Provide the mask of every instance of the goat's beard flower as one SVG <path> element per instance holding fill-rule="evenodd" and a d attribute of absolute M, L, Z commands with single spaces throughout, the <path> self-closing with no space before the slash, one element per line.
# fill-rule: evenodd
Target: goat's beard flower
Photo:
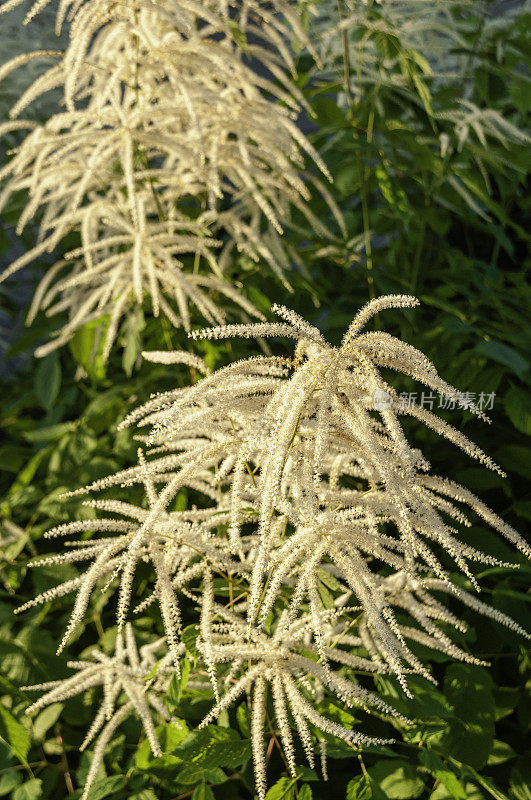
<path fill-rule="evenodd" d="M 69 678 L 21 688 L 25 691 L 46 691 L 43 695 L 25 711 L 30 714 L 53 703 L 63 701 L 95 687 L 101 686 L 103 690 L 103 700 L 79 749 L 83 751 L 97 737 L 89 770 L 86 776 L 82 800 L 86 800 L 103 760 L 105 750 L 120 724 L 135 710 L 141 720 L 154 756 L 162 756 L 152 716 L 153 711 L 169 722 L 170 716 L 159 696 L 167 689 L 171 673 L 170 660 L 167 656 L 157 659 L 157 652 L 164 644 L 164 638 L 138 648 L 135 639 L 132 627 L 129 623 L 125 626 L 125 637 L 119 632 L 116 641 L 114 654 L 110 657 L 96 647 L 91 651 L 90 656 L 80 661 L 72 661 L 67 665 L 76 672 Z"/>
<path fill-rule="evenodd" d="M 36 56 L 58 59 L 23 95 L 10 112 L 13 120 L 0 127 L 0 134 L 27 127 L 31 129 L 0 174 L 6 186 L 0 197 L 0 210 L 14 193 L 25 192 L 28 199 L 17 226 L 18 233 L 39 213 L 39 243 L 7 268 L 3 279 L 58 246 L 69 232 L 78 232 L 82 243 L 49 269 L 37 291 L 29 315 L 30 321 L 41 308 L 49 314 L 68 311 L 69 319 L 52 342 L 38 349 L 39 356 L 64 343 L 86 322 L 105 316 L 108 321 L 103 356 L 107 358 L 127 308 L 149 296 L 154 316 L 163 313 L 175 325 L 190 330 L 190 303 L 210 324 L 224 323 L 227 300 L 233 313 L 262 317 L 222 273 L 235 247 L 255 262 L 266 262 L 286 284 L 292 253 L 281 236 L 293 209 L 300 211 L 317 231 L 327 233 L 308 207 L 308 180 L 304 178 L 304 150 L 329 178 L 324 164 L 294 123 L 303 98 L 288 74 L 295 68 L 286 43 L 286 32 L 305 38 L 293 4 L 278 1 L 269 12 L 261 3 L 245 4 L 233 21 L 218 3 L 197 4 L 174 0 L 147 5 L 136 0 L 123 4 L 102 0 L 89 0 L 71 7 L 70 42 L 65 53 L 45 51 L 18 57 L 0 69 L 0 77 Z M 42 125 L 22 121 L 18 117 L 37 96 L 59 86 L 63 91 L 65 108 Z M 244 62 L 244 55 L 262 62 L 274 80 L 260 76 Z M 310 178 L 325 194 L 340 224 L 341 215 L 319 180 Z M 58 14 L 59 27 L 70 4 L 63 3 Z M 219 233 L 226 237 L 225 247 L 219 255 Z"/>
<path fill-rule="evenodd" d="M 324 733 L 354 742 L 357 735 L 334 724 L 315 709 L 314 699 L 327 692 L 351 703 L 360 699 L 376 712 L 389 713 L 356 685 L 355 669 L 395 675 L 408 695 L 408 675 L 415 673 L 434 680 L 414 648 L 417 643 L 458 660 L 481 663 L 452 641 L 450 630 L 467 628 L 442 602 L 447 595 L 525 635 L 516 622 L 451 581 L 452 562 L 479 591 L 470 564 L 500 565 L 501 561 L 462 542 L 458 527 L 470 525 L 466 510 L 496 530 L 528 557 L 530 552 L 521 536 L 464 487 L 434 474 L 421 452 L 408 443 L 399 419 L 408 415 L 434 429 L 487 467 L 502 471 L 462 433 L 423 407 L 400 405 L 395 389 L 382 377 L 381 368 L 397 370 L 483 416 L 466 398 L 440 378 L 434 366 L 417 349 L 384 332 L 363 332 L 373 314 L 389 307 L 414 307 L 418 301 L 406 295 L 375 299 L 359 311 L 337 348 L 330 345 L 316 328 L 285 307 L 275 307 L 279 322 L 224 326 L 194 333 L 197 337 L 288 337 L 296 341 L 294 357 L 258 356 L 238 361 L 202 378 L 198 383 L 154 397 L 123 423 L 150 427 L 138 465 L 91 485 L 90 490 L 135 484 L 145 487 L 147 509 L 116 500 L 88 501 L 116 516 L 70 523 L 50 532 L 50 536 L 102 531 L 106 538 L 71 542 L 75 550 L 44 561 L 93 562 L 87 571 L 36 598 L 34 604 L 75 591 L 78 597 L 62 647 L 86 612 L 94 588 L 105 579 L 108 586 L 119 584 L 118 625 L 124 624 L 135 585 L 136 564 L 141 560 L 151 563 L 155 589 L 139 605 L 158 601 L 171 658 L 176 666 L 181 645 L 178 596 L 184 594 L 200 610 L 197 646 L 214 690 L 215 704 L 206 721 L 215 717 L 247 691 L 252 693 L 253 749 L 259 797 L 265 796 L 263 725 L 265 696 L 270 689 L 287 762 L 292 770 L 294 760 L 287 703 L 306 752 L 313 746 L 308 721 Z M 153 360 L 186 364 L 208 372 L 197 356 L 179 352 L 146 354 Z M 214 575 L 229 589 L 230 602 L 217 602 Z M 178 511 L 173 501 L 182 489 L 188 494 L 188 508 Z"/>

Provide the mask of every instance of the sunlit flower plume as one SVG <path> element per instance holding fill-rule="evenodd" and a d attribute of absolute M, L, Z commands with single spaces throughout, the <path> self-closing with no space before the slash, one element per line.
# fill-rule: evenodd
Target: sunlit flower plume
<path fill-rule="evenodd" d="M 408 679 L 413 673 L 435 681 L 421 654 L 425 647 L 459 661 L 484 664 L 453 640 L 452 631 L 464 632 L 467 626 L 445 602 L 448 597 L 526 636 L 516 621 L 479 599 L 474 564 L 517 568 L 471 546 L 462 534 L 474 519 L 490 527 L 528 557 L 531 552 L 520 535 L 463 486 L 434 474 L 421 451 L 410 444 L 401 423 L 405 417 L 428 426 L 486 467 L 503 474 L 490 458 L 458 430 L 426 409 L 406 407 L 381 369 L 403 373 L 485 419 L 484 414 L 438 375 L 436 369 L 419 350 L 382 331 L 366 330 L 374 314 L 390 308 L 411 308 L 419 303 L 414 297 L 399 295 L 374 299 L 357 313 L 338 347 L 330 345 L 319 331 L 287 307 L 274 308 L 279 321 L 221 326 L 192 333 L 194 338 L 279 337 L 294 341 L 293 356 L 255 355 L 210 372 L 197 356 L 182 352 L 145 354 L 150 360 L 192 368 L 205 375 L 197 383 L 156 396 L 128 416 L 123 425 L 137 425 L 142 444 L 137 465 L 96 482 L 83 491 L 127 492 L 131 485 L 142 487 L 145 499 L 141 507 L 119 499 L 90 499 L 87 504 L 109 516 L 67 523 L 47 533 L 49 537 L 75 536 L 67 552 L 46 557 L 39 563 L 91 563 L 84 572 L 35 598 L 26 607 L 76 592 L 76 601 L 61 648 L 83 621 L 96 586 L 117 591 L 117 623 L 121 630 L 131 612 L 158 602 L 170 660 L 179 671 L 182 600 L 197 611 L 197 649 L 215 701 L 204 725 L 249 693 L 252 707 L 252 741 L 258 796 L 265 797 L 264 707 L 270 691 L 284 753 L 292 775 L 295 770 L 295 747 L 289 720 L 293 719 L 304 751 L 313 765 L 314 729 L 354 745 L 366 740 L 362 731 L 348 729 L 330 720 L 316 705 L 325 694 L 383 716 L 395 713 L 357 680 L 358 673 L 395 675 L 406 694 L 411 695 Z M 152 576 L 149 590 L 140 597 L 135 574 L 140 561 L 148 565 Z M 457 586 L 455 571 L 464 576 Z"/>

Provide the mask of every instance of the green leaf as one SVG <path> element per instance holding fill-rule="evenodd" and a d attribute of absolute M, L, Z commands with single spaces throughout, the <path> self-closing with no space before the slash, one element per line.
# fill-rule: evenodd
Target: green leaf
<path fill-rule="evenodd" d="M 265 800 L 295 800 L 296 796 L 295 786 L 295 782 L 293 779 L 286 777 L 281 777 L 268 791 Z"/>
<path fill-rule="evenodd" d="M 313 793 L 311 788 L 309 784 L 303 784 L 300 789 L 298 795 L 298 800 L 313 800 Z"/>
<path fill-rule="evenodd" d="M 176 673 L 173 674 L 170 680 L 166 696 L 167 702 L 176 707 L 179 705 L 183 691 L 186 687 L 191 665 L 188 658 L 183 658 L 181 665 L 181 677 L 179 678 Z"/>
<path fill-rule="evenodd" d="M 236 22 L 232 21 L 229 24 L 232 37 L 238 46 L 245 52 L 248 46 L 246 34 L 239 26 Z"/>
<path fill-rule="evenodd" d="M 0 449 L 0 470 L 13 473 L 18 473 L 28 454 L 27 448 L 22 446 L 6 445 Z"/>
<path fill-rule="evenodd" d="M 479 773 L 471 767 L 467 765 L 462 767 L 461 778 L 464 782 L 467 778 L 471 779 L 487 790 L 490 795 L 496 800 L 509 800 L 506 794 L 493 783 L 491 779 Z M 467 791 L 467 798 L 468 796 L 468 789 Z"/>
<path fill-rule="evenodd" d="M 529 366 L 529 362 L 515 349 L 495 340 L 483 340 L 474 348 L 477 353 L 505 366 L 514 372 L 518 376 L 528 370 Z"/>
<path fill-rule="evenodd" d="M 429 800 L 452 800 L 452 795 L 443 783 L 439 783 L 430 796 Z M 469 782 L 465 784 L 466 800 L 485 800 L 485 796 L 474 783 Z"/>
<path fill-rule="evenodd" d="M 325 584 L 321 581 L 317 581 L 317 591 L 322 605 L 324 609 L 329 609 L 334 608 L 334 598 L 333 596 Z"/>
<path fill-rule="evenodd" d="M 180 784 L 189 785 L 193 785 L 199 782 L 208 782 L 214 785 L 223 783 L 227 780 L 227 776 L 220 767 L 205 767 L 194 763 L 186 765 L 176 776 L 176 781 Z"/>
<path fill-rule="evenodd" d="M 30 485 L 34 476 L 43 460 L 48 456 L 52 448 L 51 446 L 40 450 L 33 456 L 19 473 L 15 481 L 10 490 L 10 493 L 18 490 L 22 487 L 26 487 Z"/>
<path fill-rule="evenodd" d="M 59 440 L 66 434 L 76 429 L 78 423 L 74 422 L 65 422 L 25 432 L 23 435 L 26 440 L 32 443 L 40 443 Z M 46 452 L 40 451 L 41 452 L 36 454 L 35 459 L 42 454 L 41 459 L 46 455 Z"/>
<path fill-rule="evenodd" d="M 518 763 L 511 769 L 510 776 L 510 787 L 512 796 L 517 800 L 531 800 L 531 767 L 529 759 L 520 759 Z"/>
<path fill-rule="evenodd" d="M 297 766 L 296 776 L 299 781 L 313 782 L 319 780 L 316 772 L 312 769 L 306 766 Z"/>
<path fill-rule="evenodd" d="M 390 800 L 412 800 L 420 796 L 424 789 L 424 784 L 417 773 L 414 763 L 398 760 L 379 760 L 370 768 L 369 773 L 372 780 Z"/>
<path fill-rule="evenodd" d="M 531 520 L 531 500 L 518 500 L 513 503 L 513 508 L 515 512 L 519 516 L 524 517 L 529 520 Z"/>
<path fill-rule="evenodd" d="M 14 770 L 9 770 L 0 775 L 0 796 L 3 796 L 9 793 L 12 793 L 14 789 L 20 785 L 22 781 L 22 775 L 18 772 Z"/>
<path fill-rule="evenodd" d="M 90 321 L 77 330 L 70 342 L 70 349 L 77 363 L 83 367 L 89 377 L 95 380 L 102 380 L 105 376 L 105 366 L 103 362 L 103 354 L 105 338 L 110 321 L 110 315 L 106 315 L 98 319 Z"/>
<path fill-rule="evenodd" d="M 142 351 L 142 338 L 141 334 L 145 327 L 145 318 L 141 307 L 137 305 L 128 315 L 124 324 L 124 349 L 122 359 L 122 367 L 129 378 L 132 374 L 134 366 Z"/>
<path fill-rule="evenodd" d="M 57 352 L 52 352 L 44 358 L 40 360 L 36 370 L 35 369 L 34 384 L 35 394 L 37 399 L 43 408 L 47 410 L 51 409 L 58 395 L 61 384 L 61 366 Z"/>
<path fill-rule="evenodd" d="M 271 300 L 264 294 L 255 287 L 250 284 L 245 287 L 250 300 L 258 310 L 266 314 L 271 313 Z"/>
<path fill-rule="evenodd" d="M 27 757 L 31 742 L 30 735 L 20 722 L 0 703 L 0 740 L 4 742 L 10 750 L 18 759 L 22 763 L 27 765 Z"/>
<path fill-rule="evenodd" d="M 87 800 L 101 800 L 124 789 L 127 783 L 127 776 L 119 774 L 100 779 L 94 782 L 88 794 Z"/>
<path fill-rule="evenodd" d="M 490 766 L 504 763 L 516 757 L 516 753 L 508 743 L 500 740 L 494 740 L 493 744 L 487 763 Z"/>
<path fill-rule="evenodd" d="M 408 676 L 408 686 L 413 696 L 412 700 L 406 698 L 402 689 L 396 679 L 380 676 L 375 677 L 378 687 L 392 706 L 409 717 L 414 717 L 420 720 L 443 720 L 453 717 L 452 712 L 445 697 L 439 689 L 426 679 L 421 676 Z"/>
<path fill-rule="evenodd" d="M 192 795 L 192 800 L 215 800 L 214 794 L 210 786 L 203 782 L 196 787 Z"/>
<path fill-rule="evenodd" d="M 512 80 L 509 85 L 509 94 L 516 107 L 522 114 L 527 115 L 530 107 L 531 107 L 531 82 L 526 74 L 520 76 L 515 73 L 512 76 Z"/>
<path fill-rule="evenodd" d="M 38 779 L 31 779 L 18 787 L 13 794 L 13 800 L 38 800 L 42 795 L 42 780 Z"/>
<path fill-rule="evenodd" d="M 496 473 L 480 468 L 469 468 L 462 470 L 457 470 L 453 477 L 460 483 L 473 490 L 481 492 L 496 488 L 500 489 L 509 495 L 511 490 L 507 480 Z"/>
<path fill-rule="evenodd" d="M 444 692 L 453 710 L 455 715 L 441 737 L 440 748 L 461 762 L 478 769 L 485 765 L 494 740 L 494 704 L 492 679 L 486 670 L 473 665 L 453 664 L 447 668 L 444 683 Z"/>
<path fill-rule="evenodd" d="M 466 800 L 467 795 L 465 789 L 453 771 L 448 768 L 440 757 L 430 751 L 422 750 L 419 755 L 420 762 L 424 765 L 439 782 L 445 786 L 445 787 L 455 800 Z"/>
<path fill-rule="evenodd" d="M 395 59 L 401 51 L 401 43 L 399 37 L 386 31 L 380 31 L 376 30 L 372 38 L 378 52 L 387 60 Z"/>
<path fill-rule="evenodd" d="M 195 624 L 186 626 L 182 633 L 182 641 L 188 653 L 196 659 L 199 654 L 196 643 L 199 636 L 199 626 Z"/>
<path fill-rule="evenodd" d="M 312 109 L 316 115 L 316 119 L 319 125 L 323 127 L 334 126 L 341 126 L 345 124 L 345 116 L 343 111 L 338 106 L 333 99 L 327 96 L 321 95 L 313 99 L 312 104 Z"/>
<path fill-rule="evenodd" d="M 149 770 L 155 763 L 159 766 L 164 764 L 168 757 L 174 771 L 179 764 L 179 759 L 168 755 L 185 739 L 188 734 L 188 729 L 185 722 L 180 719 L 176 719 L 174 724 L 170 723 L 163 726 L 157 726 L 156 733 L 164 754 L 162 758 L 155 758 L 152 753 L 149 741 L 146 737 L 137 749 L 135 755 L 135 764 L 138 769 L 143 770 Z"/>
<path fill-rule="evenodd" d="M 426 83 L 421 79 L 416 71 L 411 74 L 413 84 L 417 91 L 426 112 L 430 117 L 433 116 L 432 97 L 429 89 Z"/>
<path fill-rule="evenodd" d="M 241 732 L 244 738 L 251 738 L 251 713 L 249 708 L 246 703 L 241 703 L 237 708 L 236 715 L 237 721 Z"/>
<path fill-rule="evenodd" d="M 54 703 L 45 708 L 36 718 L 33 722 L 33 729 L 34 737 L 37 741 L 41 741 L 44 737 L 46 733 L 58 719 L 61 713 L 63 707 L 63 703 Z"/>
<path fill-rule="evenodd" d="M 220 767 L 235 769 L 246 763 L 250 757 L 250 741 L 241 739 L 237 732 L 231 729 L 209 725 L 204 728 L 192 731 L 177 747 L 172 753 L 188 765 L 195 765 L 205 770 Z"/>
<path fill-rule="evenodd" d="M 515 707 L 517 706 L 519 698 L 519 692 L 518 688 L 508 687 L 496 687 L 493 693 L 495 705 L 495 720 L 497 721 L 511 714 Z"/>
<path fill-rule="evenodd" d="M 82 418 L 88 427 L 92 428 L 95 433 L 100 434 L 106 431 L 116 422 L 117 418 L 124 408 L 124 403 L 121 395 L 120 386 L 102 394 L 98 394 L 88 405 L 85 410 Z"/>
<path fill-rule="evenodd" d="M 316 568 L 315 572 L 321 583 L 323 583 L 326 587 L 332 591 L 341 591 L 341 585 L 337 579 L 332 575 L 324 569 L 320 568 Z"/>
<path fill-rule="evenodd" d="M 515 472 L 527 479 L 531 479 L 531 448 L 516 444 L 507 444 L 499 448 L 498 453 L 498 460 L 501 466 L 510 473 Z"/>
<path fill-rule="evenodd" d="M 371 788 L 372 781 L 362 774 L 349 781 L 346 791 L 346 800 L 372 800 L 373 796 L 372 787 Z"/>
<path fill-rule="evenodd" d="M 509 390 L 505 396 L 505 405 L 507 413 L 512 423 L 516 429 L 527 435 L 531 435 L 531 398 L 528 392 L 518 387 L 514 387 Z"/>

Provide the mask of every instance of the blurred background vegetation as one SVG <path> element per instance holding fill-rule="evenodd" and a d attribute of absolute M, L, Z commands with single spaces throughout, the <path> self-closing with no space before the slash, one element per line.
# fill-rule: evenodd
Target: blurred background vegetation
<path fill-rule="evenodd" d="M 531 100 L 530 63 L 531 10 L 528 3 L 394 1 L 321 3 L 322 21 L 310 19 L 326 69 L 317 70 L 305 52 L 298 55 L 299 83 L 313 112 L 299 121 L 333 173 L 332 194 L 344 214 L 349 234 L 341 236 L 324 201 L 315 192 L 311 210 L 330 226 L 330 238 L 318 238 L 302 219 L 293 219 L 288 235 L 298 251 L 290 293 L 263 267 L 238 256 L 227 274 L 266 315 L 273 301 L 285 303 L 316 323 L 335 344 L 358 308 L 371 297 L 394 292 L 417 294 L 422 304 L 418 311 L 386 312 L 379 324 L 425 352 L 445 379 L 463 391 L 494 396 L 489 427 L 459 409 L 434 409 L 468 434 L 509 474 L 507 480 L 471 464 L 465 455 L 429 431 L 410 427 L 437 473 L 454 477 L 485 499 L 497 513 L 524 534 L 531 518 L 530 218 L 528 114 Z M 115 428 L 133 406 L 185 380 L 180 370 L 141 362 L 141 350 L 190 347 L 183 333 L 137 309 L 122 324 L 118 348 L 104 367 L 99 349 L 106 320 L 91 323 L 77 333 L 68 348 L 35 362 L 32 351 L 57 324 L 42 317 L 27 331 L 20 324 L 36 273 L 0 286 L 0 356 L 2 363 L 0 537 L 0 797 L 31 800 L 77 797 L 91 755 L 77 753 L 91 714 L 91 696 L 50 707 L 31 720 L 23 715 L 30 698 L 19 687 L 65 675 L 67 657 L 53 655 L 71 605 L 60 600 L 15 619 L 12 609 L 76 569 L 62 566 L 28 570 L 27 563 L 37 553 L 51 552 L 51 544 L 40 537 L 49 526 L 90 513 L 77 499 L 63 500 L 61 494 L 134 463 L 136 446 L 130 431 Z M 469 630 L 460 644 L 491 665 L 485 668 L 449 663 L 447 656 L 428 654 L 438 687 L 417 678 L 415 701 L 406 701 L 392 679 L 376 678 L 377 688 L 417 722 L 412 726 L 369 720 L 365 730 L 398 739 L 393 747 L 361 749 L 358 758 L 340 741 L 329 742 L 329 783 L 302 766 L 296 783 L 287 778 L 277 749 L 271 755 L 269 799 L 385 800 L 486 798 L 524 800 L 531 798 L 529 655 L 523 639 L 468 610 Z M 252 797 L 248 719 L 243 707 L 200 734 L 161 728 L 166 755 L 154 760 L 134 719 L 127 722 L 109 747 L 100 779 L 91 790 L 90 799 L 167 800 L 187 797 L 226 800 Z M 531 631 L 529 564 L 517 571 L 490 567 L 479 574 L 484 598 Z M 104 649 L 112 646 L 114 608 L 101 593 L 70 649 L 76 656 L 98 639 Z M 209 700 L 174 681 L 167 701 L 190 727 L 200 718 Z M 253 351 L 255 344 L 198 342 L 193 345 L 212 368 Z M 15 242 L 12 227 L 18 213 L 15 200 L 0 219 L 0 255 L 6 265 L 32 238 Z M 509 547 L 478 524 L 465 532 L 471 544 L 506 561 L 515 558 Z M 353 21 L 342 36 L 326 37 L 327 21 L 343 16 Z M 162 628 L 154 611 L 137 622 L 146 637 Z M 15 87 L 0 87 L 0 106 L 3 116 Z M 340 706 L 328 711 L 348 726 L 354 719 Z M 399 392 L 416 392 L 415 384 L 392 379 Z M 1 35 L 12 38 L 4 16 Z M 275 352 L 290 351 L 279 341 Z"/>

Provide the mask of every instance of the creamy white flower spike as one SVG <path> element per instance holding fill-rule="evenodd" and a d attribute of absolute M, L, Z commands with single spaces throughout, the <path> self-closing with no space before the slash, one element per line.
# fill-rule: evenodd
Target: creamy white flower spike
<path fill-rule="evenodd" d="M 295 748 L 289 718 L 290 713 L 309 764 L 314 769 L 314 746 L 308 723 L 330 736 L 339 738 L 354 747 L 359 744 L 384 744 L 390 741 L 366 736 L 332 720 L 314 708 L 315 699 L 323 695 L 325 687 L 337 695 L 346 706 L 407 720 L 375 694 L 363 688 L 354 677 L 356 671 L 385 672 L 384 668 L 368 659 L 357 657 L 339 647 L 330 618 L 336 612 L 320 612 L 327 630 L 327 657 L 338 665 L 333 671 L 319 663 L 319 649 L 310 643 L 311 623 L 308 615 L 301 616 L 295 624 L 290 624 L 286 612 L 281 614 L 271 634 L 255 629 L 249 631 L 245 617 L 207 599 L 204 593 L 201 601 L 201 635 L 196 645 L 210 667 L 210 672 L 215 685 L 216 703 L 200 725 L 208 724 L 237 701 L 245 692 L 252 697 L 251 713 L 252 748 L 258 798 L 263 799 L 266 793 L 265 703 L 267 692 L 272 695 L 275 722 L 278 727 L 283 750 L 291 777 L 296 778 Z M 216 666 L 230 665 L 229 672 L 218 682 L 226 688 L 223 695 L 219 693 L 216 677 Z M 352 678 L 347 678 L 340 669 L 348 666 L 352 671 Z"/>
<path fill-rule="evenodd" d="M 64 105 L 44 124 L 28 123 L 30 130 L 1 172 L 0 210 L 16 192 L 28 197 L 16 227 L 19 234 L 32 220 L 39 219 L 39 242 L 4 271 L 0 281 L 61 246 L 67 235 L 75 234 L 81 242 L 45 273 L 29 312 L 29 322 L 41 308 L 51 315 L 67 311 L 69 321 L 37 353 L 43 355 L 68 341 L 79 327 L 97 318 L 105 324 L 104 359 L 108 357 L 122 319 L 130 307 L 148 298 L 154 315 L 164 314 L 172 324 L 190 330 L 191 306 L 210 324 L 223 324 L 227 312 L 245 319 L 263 316 L 225 276 L 223 271 L 236 249 L 257 263 L 267 264 L 286 285 L 292 257 L 282 234 L 296 208 L 318 232 L 327 233 L 308 207 L 309 184 L 303 164 L 306 154 L 330 180 L 325 165 L 295 123 L 303 99 L 291 78 L 295 66 L 286 43 L 289 37 L 308 41 L 300 21 L 303 6 L 289 2 L 230 4 L 173 0 L 114 2 L 110 0 L 87 0 L 83 3 L 61 3 L 58 15 L 58 27 L 68 12 L 70 40 L 66 52 L 44 51 L 16 58 L 0 69 L 0 78 L 34 58 L 53 62 L 11 109 L 13 121 L 0 126 L 0 134 L 7 134 L 26 124 L 18 119 L 35 98 L 55 88 L 62 89 Z M 340 225 L 343 218 L 323 186 L 323 190 Z M 261 77 L 249 64 L 261 61 L 267 77 Z"/>
<path fill-rule="evenodd" d="M 116 730 L 127 717 L 136 712 L 141 720 L 154 757 L 163 755 L 158 741 L 152 716 L 152 710 L 169 722 L 170 716 L 158 695 L 166 690 L 171 672 L 168 657 L 159 658 L 155 655 L 164 643 L 163 638 L 137 649 L 132 626 L 128 623 L 125 629 L 125 638 L 120 631 L 117 636 L 114 656 L 109 656 L 95 647 L 90 654 L 90 660 L 72 661 L 67 665 L 76 672 L 69 678 L 20 688 L 24 691 L 45 691 L 39 699 L 25 710 L 28 715 L 53 703 L 61 702 L 100 685 L 103 690 L 103 700 L 79 749 L 83 752 L 97 736 L 89 770 L 86 777 L 81 800 L 86 800 L 102 763 L 105 750 Z M 122 693 L 126 696 L 125 702 L 120 702 Z M 184 652 L 182 644 L 179 651 Z"/>
<path fill-rule="evenodd" d="M 49 532 L 48 537 L 83 534 L 82 541 L 71 540 L 69 552 L 47 557 L 41 563 L 77 563 L 81 574 L 38 596 L 25 607 L 76 592 L 76 601 L 61 648 L 85 616 L 96 587 L 118 590 L 117 623 L 125 625 L 133 595 L 139 611 L 157 601 L 165 631 L 169 658 L 179 670 L 182 595 L 198 625 L 197 649 L 204 681 L 211 684 L 214 705 L 204 721 L 206 725 L 248 692 L 252 708 L 252 741 L 258 797 L 263 800 L 266 791 L 264 713 L 269 695 L 287 764 L 294 775 L 295 755 L 291 718 L 311 765 L 316 742 L 310 728 L 319 729 L 321 738 L 338 737 L 353 745 L 365 736 L 331 720 L 315 706 L 326 695 L 384 716 L 394 712 L 358 683 L 357 672 L 394 675 L 409 695 L 408 676 L 415 674 L 434 680 L 417 645 L 469 663 L 484 663 L 453 642 L 451 630 L 464 631 L 467 626 L 444 602 L 447 596 L 525 636 L 516 622 L 453 582 L 451 572 L 459 569 L 475 591 L 480 588 L 473 572 L 473 564 L 513 566 L 468 545 L 461 532 L 474 520 L 491 527 L 528 557 L 531 553 L 520 535 L 463 486 L 433 474 L 421 450 L 409 443 L 400 421 L 406 416 L 428 425 L 485 466 L 502 473 L 486 454 L 452 425 L 425 410 L 400 404 L 391 380 L 382 376 L 382 368 L 395 370 L 460 403 L 481 418 L 483 414 L 443 380 L 423 353 L 387 333 L 365 330 L 375 313 L 391 308 L 412 308 L 419 302 L 411 296 L 381 296 L 358 311 L 338 347 L 329 344 L 318 329 L 287 308 L 276 307 L 278 322 L 223 326 L 194 333 L 197 337 L 256 336 L 285 337 L 295 342 L 292 358 L 263 355 L 244 359 L 208 374 L 203 362 L 179 352 L 149 356 L 175 370 L 182 364 L 205 375 L 192 385 L 156 396 L 129 416 L 124 425 L 138 424 L 142 444 L 137 465 L 95 483 L 80 492 L 140 487 L 145 499 L 137 506 L 124 499 L 88 501 L 104 517 L 67 523 Z M 152 576 L 144 597 L 138 597 L 137 566 L 142 561 Z"/>

